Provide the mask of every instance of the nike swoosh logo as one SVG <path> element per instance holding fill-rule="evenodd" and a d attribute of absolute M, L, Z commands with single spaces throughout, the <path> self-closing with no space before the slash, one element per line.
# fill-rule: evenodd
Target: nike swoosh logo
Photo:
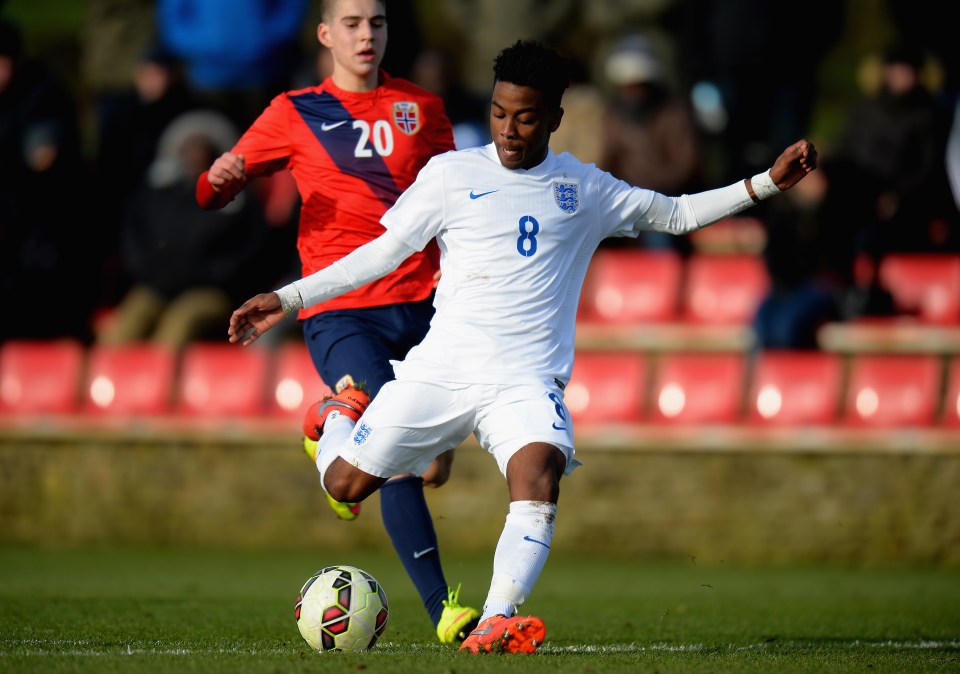
<path fill-rule="evenodd" d="M 413 555 L 414 559 L 418 559 L 423 556 L 430 552 L 435 550 L 435 547 L 429 547 L 429 548 L 419 551 L 414 552 Z"/>
<path fill-rule="evenodd" d="M 336 128 L 346 123 L 346 119 L 338 122 L 332 123 L 322 123 L 321 128 L 322 131 L 328 131 Z"/>
<path fill-rule="evenodd" d="M 539 544 L 549 549 L 551 547 L 550 546 L 543 542 L 532 538 L 527 535 L 525 535 L 523 539 L 523 540 Z"/>
<path fill-rule="evenodd" d="M 484 628 L 480 629 L 476 629 L 469 634 L 476 635 L 480 636 L 488 634 L 492 632 L 492 623 L 488 623 Z"/>
<path fill-rule="evenodd" d="M 559 431 L 563 431 L 567 430 L 566 427 L 558 426 L 557 426 L 555 422 L 552 424 L 552 428 Z"/>
<path fill-rule="evenodd" d="M 471 190 L 469 194 L 469 199 L 474 200 L 482 197 L 500 191 L 498 190 L 493 190 L 479 193 L 475 193 Z"/>

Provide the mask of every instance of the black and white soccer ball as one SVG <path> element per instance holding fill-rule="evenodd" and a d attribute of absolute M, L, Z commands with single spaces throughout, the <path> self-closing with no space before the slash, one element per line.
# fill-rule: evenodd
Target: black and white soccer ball
<path fill-rule="evenodd" d="M 370 573 L 349 564 L 324 567 L 306 581 L 296 598 L 295 615 L 300 633 L 310 646 L 320 652 L 358 652 L 372 649 L 386 628 L 389 612 L 387 598 L 382 586 Z"/>

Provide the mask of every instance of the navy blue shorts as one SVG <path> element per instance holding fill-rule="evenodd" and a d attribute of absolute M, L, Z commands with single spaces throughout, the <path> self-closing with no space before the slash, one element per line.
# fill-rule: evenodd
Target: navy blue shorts
<path fill-rule="evenodd" d="M 333 310 L 324 312 L 306 319 L 303 323 L 304 338 L 314 364 L 323 381 L 332 389 L 347 374 L 357 383 L 364 382 L 372 398 L 385 383 L 394 379 L 394 371 L 389 361 L 403 359 L 411 348 L 419 343 L 425 335 L 434 312 L 432 296 L 423 301 L 368 308 Z"/>

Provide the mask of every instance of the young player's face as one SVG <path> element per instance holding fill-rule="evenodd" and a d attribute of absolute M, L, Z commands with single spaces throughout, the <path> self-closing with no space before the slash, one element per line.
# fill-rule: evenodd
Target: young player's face
<path fill-rule="evenodd" d="M 562 108 L 553 108 L 545 104 L 542 92 L 534 88 L 497 80 L 494 86 L 490 111 L 490 130 L 501 164 L 508 169 L 530 169 L 541 163 L 546 157 L 550 135 L 558 128 L 563 112 Z"/>
<path fill-rule="evenodd" d="M 384 54 L 387 40 L 387 25 L 384 6 L 380 0 L 338 0 L 333 4 L 330 20 L 319 24 L 317 33 L 320 43 L 331 50 L 334 64 L 334 74 L 363 80 L 376 82 L 378 70 Z"/>

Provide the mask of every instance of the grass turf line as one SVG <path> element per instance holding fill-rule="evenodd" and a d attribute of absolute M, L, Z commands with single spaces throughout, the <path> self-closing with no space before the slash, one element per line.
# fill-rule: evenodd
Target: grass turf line
<path fill-rule="evenodd" d="M 530 672 L 931 672 L 960 670 L 960 572 L 940 569 L 741 569 L 682 560 L 655 564 L 605 558 L 587 560 L 554 554 L 524 611 L 544 617 L 548 630 L 546 644 L 533 656 L 472 658 L 437 643 L 415 591 L 393 554 L 349 553 L 349 560 L 320 550 L 291 553 L 178 550 L 39 550 L 0 547 L 0 672 L 57 674 L 61 672 L 225 672 L 486 672 L 515 671 Z M 293 620 L 293 600 L 302 582 L 318 568 L 331 563 L 350 563 L 369 570 L 384 584 L 392 611 L 386 634 L 373 652 L 357 655 L 317 654 L 302 641 Z M 461 599 L 479 605 L 489 582 L 489 559 L 446 556 L 444 560 L 449 582 L 464 582 Z"/>

